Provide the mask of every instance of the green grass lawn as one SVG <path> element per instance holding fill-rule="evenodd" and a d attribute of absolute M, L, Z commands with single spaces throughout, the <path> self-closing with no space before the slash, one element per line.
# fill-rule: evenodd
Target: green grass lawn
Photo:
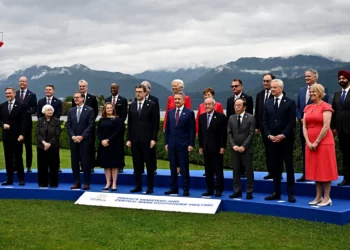
<path fill-rule="evenodd" d="M 61 168 L 71 168 L 70 155 L 70 150 L 66 149 L 60 149 Z M 1 141 L 0 144 L 0 169 L 4 169 L 5 167 L 3 148 L 3 145 Z M 157 165 L 159 169 L 169 169 L 169 162 L 164 160 L 157 160 Z M 32 168 L 37 168 L 37 161 L 36 146 L 33 146 L 33 157 Z M 132 160 L 132 156 L 125 156 L 125 164 L 126 164 L 125 168 L 133 168 Z M 204 172 L 204 167 L 198 165 L 190 164 L 190 169 L 193 170 L 203 170 L 203 174 Z M 23 161 L 25 164 L 25 149 L 23 146 Z"/>
<path fill-rule="evenodd" d="M 348 249 L 350 242 L 350 225 L 342 226 L 279 218 L 226 212 L 215 215 L 206 215 L 179 213 L 133 210 L 112 208 L 79 206 L 67 201 L 7 200 L 0 200 L 0 243 L 1 249 L 286 249 Z"/>

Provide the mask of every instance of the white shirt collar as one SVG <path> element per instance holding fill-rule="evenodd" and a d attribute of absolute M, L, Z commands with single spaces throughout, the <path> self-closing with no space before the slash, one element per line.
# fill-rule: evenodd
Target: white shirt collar
<path fill-rule="evenodd" d="M 77 108 L 81 107 L 82 110 L 84 106 L 84 104 L 80 105 L 82 106 L 77 106 Z"/>
<path fill-rule="evenodd" d="M 178 108 L 176 106 L 176 112 L 179 108 L 180 112 L 181 113 L 182 113 L 184 106 L 183 104 L 182 106 Z"/>
<path fill-rule="evenodd" d="M 350 86 L 349 86 L 345 89 L 342 89 L 342 92 L 345 90 L 347 95 L 348 91 L 349 93 Z"/>
<path fill-rule="evenodd" d="M 14 104 L 15 102 L 15 97 L 12 101 L 8 101 L 8 105 L 9 103 Z"/>
<path fill-rule="evenodd" d="M 281 93 L 281 95 L 277 97 L 274 97 L 274 99 L 278 98 L 279 100 L 280 101 L 281 101 L 283 97 L 283 93 Z"/>
<path fill-rule="evenodd" d="M 142 107 L 145 101 L 145 99 L 141 100 L 143 101 L 138 101 L 137 99 L 137 104 L 138 106 L 140 102 Z"/>
<path fill-rule="evenodd" d="M 237 114 L 237 118 L 240 114 L 242 120 L 243 116 L 244 118 L 245 110 L 243 113 L 239 114 Z"/>

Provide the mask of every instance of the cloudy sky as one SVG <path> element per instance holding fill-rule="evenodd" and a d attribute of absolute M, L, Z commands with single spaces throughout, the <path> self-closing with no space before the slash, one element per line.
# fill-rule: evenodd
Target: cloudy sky
<path fill-rule="evenodd" d="M 69 66 L 77 63 L 86 64 L 89 68 L 134 74 L 150 69 L 174 69 L 182 67 L 205 66 L 213 67 L 243 57 L 263 57 L 295 55 L 299 53 L 314 54 L 350 61 L 350 0 L 321 0 L 317 1 L 301 0 L 277 1 L 269 0 L 168 0 L 120 0 L 116 1 L 104 0 L 0 0 L 0 31 L 4 32 L 4 45 L 0 49 L 0 79 L 19 69 L 24 69 L 35 64 L 53 66 Z"/>

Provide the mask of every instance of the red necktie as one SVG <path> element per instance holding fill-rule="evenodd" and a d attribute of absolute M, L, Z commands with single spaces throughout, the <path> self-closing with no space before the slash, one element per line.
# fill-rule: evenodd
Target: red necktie
<path fill-rule="evenodd" d="M 178 125 L 180 113 L 180 109 L 177 109 L 175 120 L 176 122 L 176 127 Z"/>

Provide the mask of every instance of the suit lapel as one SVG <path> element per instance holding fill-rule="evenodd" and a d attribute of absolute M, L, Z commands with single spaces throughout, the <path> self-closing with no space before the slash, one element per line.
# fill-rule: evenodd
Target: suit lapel
<path fill-rule="evenodd" d="M 186 114 L 187 112 L 185 110 L 185 106 L 180 114 L 179 119 L 177 126 L 179 126 L 181 124 L 182 120 Z M 175 115 L 176 117 L 176 113 L 177 109 L 175 109 Z M 176 119 L 175 117 L 175 121 L 176 123 Z"/>
<path fill-rule="evenodd" d="M 281 110 L 284 106 L 287 101 L 285 97 L 284 95 L 281 101 L 277 112 L 277 117 L 278 115 L 279 114 Z"/>

